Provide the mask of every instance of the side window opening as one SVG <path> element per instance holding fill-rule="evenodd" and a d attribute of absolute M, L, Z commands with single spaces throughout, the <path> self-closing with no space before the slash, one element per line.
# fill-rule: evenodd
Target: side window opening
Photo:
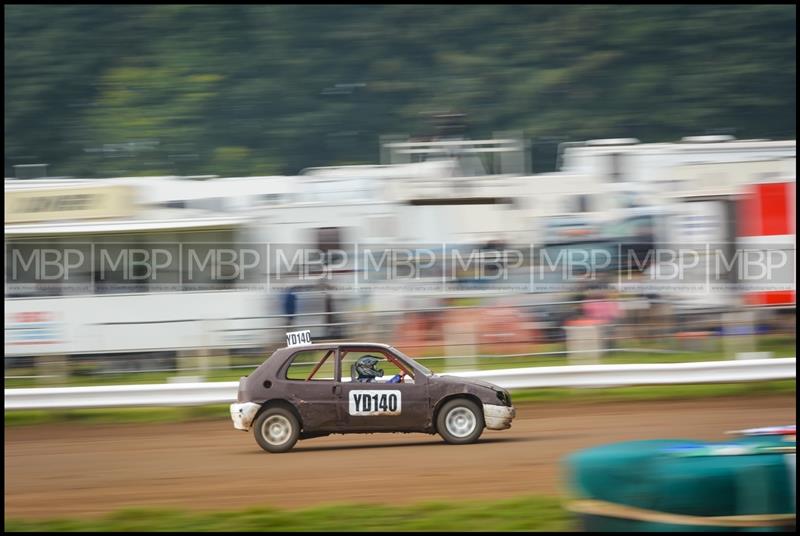
<path fill-rule="evenodd" d="M 298 352 L 292 356 L 291 361 L 286 370 L 286 379 L 294 381 L 335 381 L 335 358 L 333 360 L 334 350 L 329 349 L 327 350 L 305 350 Z"/>
<path fill-rule="evenodd" d="M 341 361 L 342 381 L 354 383 L 371 383 L 375 384 L 398 383 L 414 383 L 413 369 L 405 365 L 393 355 L 381 349 L 360 348 L 351 350 L 341 349 Z"/>

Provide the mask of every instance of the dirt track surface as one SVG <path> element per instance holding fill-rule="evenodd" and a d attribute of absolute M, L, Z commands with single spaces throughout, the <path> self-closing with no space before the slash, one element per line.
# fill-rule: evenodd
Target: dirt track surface
<path fill-rule="evenodd" d="M 437 435 L 399 434 L 331 436 L 298 442 L 293 452 L 277 455 L 265 453 L 256 445 L 252 434 L 234 430 L 229 420 L 180 424 L 92 426 L 67 424 L 5 428 L 5 516 L 21 518 L 91 516 L 126 507 L 168 507 L 211 510 L 243 509 L 250 506 L 307 507 L 321 503 L 346 502 L 411 503 L 426 500 L 494 499 L 526 494 L 561 494 L 561 458 L 574 450 L 610 442 L 638 439 L 669 438 L 723 440 L 725 431 L 739 428 L 795 423 L 795 396 L 713 399 L 690 401 L 520 406 L 511 430 L 485 433 L 477 445 L 447 446 Z"/>

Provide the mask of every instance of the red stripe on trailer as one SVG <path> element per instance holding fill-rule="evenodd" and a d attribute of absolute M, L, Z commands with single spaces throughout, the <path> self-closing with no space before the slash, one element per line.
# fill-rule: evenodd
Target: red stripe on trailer
<path fill-rule="evenodd" d="M 763 294 L 765 293 L 758 292 L 753 293 L 746 293 L 744 297 L 745 304 L 749 306 L 756 306 L 763 305 L 765 301 Z"/>
<path fill-rule="evenodd" d="M 767 305 L 781 305 L 792 304 L 796 303 L 796 298 L 795 291 L 769 291 L 764 293 L 765 295 Z"/>
<path fill-rule="evenodd" d="M 760 199 L 761 223 L 762 227 L 760 235 L 782 235 L 789 234 L 788 201 L 788 183 L 764 183 L 758 185 L 758 196 Z"/>
<path fill-rule="evenodd" d="M 789 233 L 794 235 L 796 232 L 796 181 L 793 181 L 788 184 L 787 198 L 788 196 L 787 202 L 789 210 Z"/>
<path fill-rule="evenodd" d="M 767 305 L 791 305 L 796 303 L 796 298 L 795 291 L 764 291 L 762 292 L 753 292 L 745 295 L 745 301 L 746 305 L 754 306 Z"/>
<path fill-rule="evenodd" d="M 747 189 L 746 193 L 739 202 L 739 218 L 738 227 L 739 235 L 744 237 L 761 235 L 760 203 L 757 195 L 758 191 L 753 187 Z"/>
<path fill-rule="evenodd" d="M 768 250 L 778 247 L 777 242 L 784 243 L 786 238 L 794 238 L 796 230 L 795 211 L 795 194 L 796 184 L 793 180 L 789 182 L 763 183 L 750 186 L 739 202 L 740 211 L 738 224 L 739 236 L 746 239 L 744 243 L 751 246 L 762 247 Z M 744 299 L 746 304 L 752 306 L 768 306 L 791 305 L 796 303 L 796 292 L 791 290 L 745 292 Z M 787 241 L 786 246 L 794 252 L 793 239 L 791 246 Z"/>

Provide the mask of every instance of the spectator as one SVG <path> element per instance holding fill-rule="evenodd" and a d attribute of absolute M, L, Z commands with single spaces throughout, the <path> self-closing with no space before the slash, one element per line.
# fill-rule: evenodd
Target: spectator
<path fill-rule="evenodd" d="M 296 287 L 289 287 L 284 296 L 283 307 L 287 322 L 285 326 L 290 327 L 294 324 L 294 316 L 296 312 L 297 291 Z"/>

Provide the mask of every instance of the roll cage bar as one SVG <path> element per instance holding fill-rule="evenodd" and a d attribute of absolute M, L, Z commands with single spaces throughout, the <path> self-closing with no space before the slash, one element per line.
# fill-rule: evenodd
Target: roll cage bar
<path fill-rule="evenodd" d="M 355 346 L 343 346 L 338 348 L 341 359 L 349 352 L 362 351 L 368 351 L 371 353 L 378 353 L 384 356 L 390 362 L 403 372 L 404 375 L 414 378 L 414 374 L 410 372 L 407 366 L 390 351 L 385 348 L 365 346 L 361 347 Z M 331 355 L 336 351 L 336 348 L 331 348 L 326 353 L 314 367 L 307 377 L 305 381 L 311 381 L 314 376 Z M 339 380 L 341 381 L 341 369 Z"/>

